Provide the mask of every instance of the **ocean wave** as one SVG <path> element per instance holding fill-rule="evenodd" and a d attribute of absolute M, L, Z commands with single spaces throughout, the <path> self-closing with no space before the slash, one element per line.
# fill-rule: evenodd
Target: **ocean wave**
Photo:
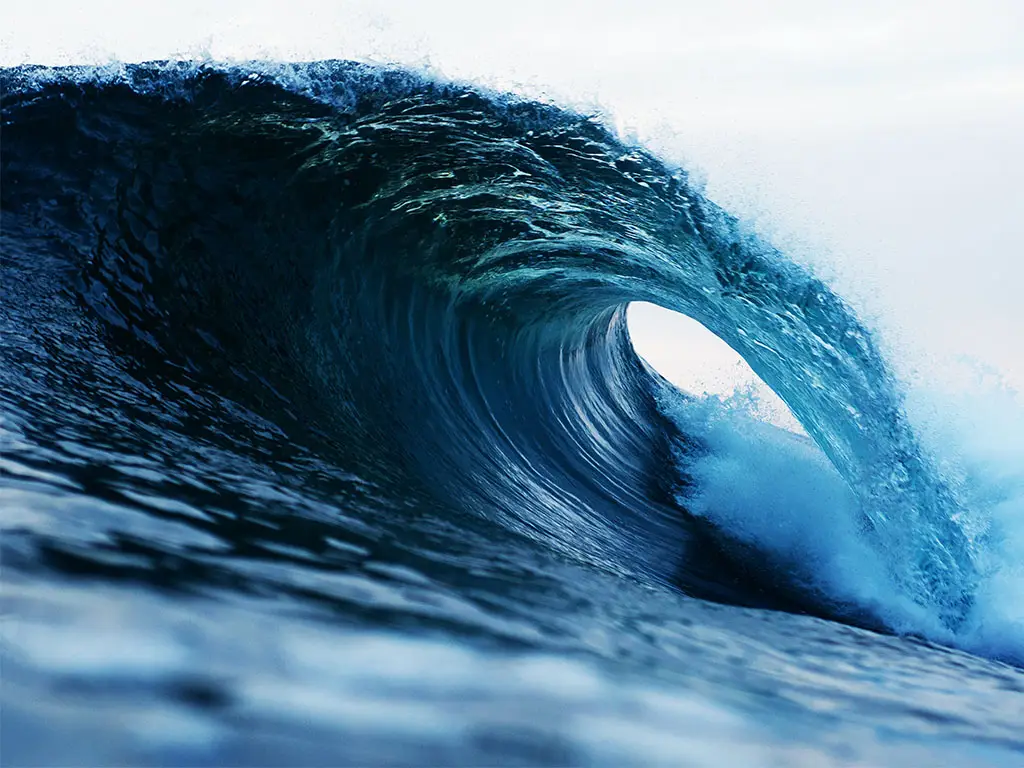
<path fill-rule="evenodd" d="M 173 63 L 51 70 L 25 67 L 3 72 L 3 376 L 5 491 L 11 505 L 4 559 L 20 573 L 85 573 L 200 594 L 212 587 L 259 592 L 272 567 L 245 565 L 259 552 L 301 563 L 411 536 L 426 551 L 439 533 L 416 522 L 427 508 L 467 542 L 503 537 L 490 558 L 534 541 L 561 558 L 634 583 L 666 585 L 695 598 L 832 618 L 1020 660 L 1012 616 L 991 596 L 1009 572 L 992 565 L 992 540 L 978 520 L 993 511 L 923 443 L 907 415 L 904 395 L 867 328 L 832 290 L 706 199 L 685 172 L 614 136 L 595 118 L 402 71 L 343 62 L 304 65 L 204 65 Z M 809 439 L 751 420 L 738 405 L 680 393 L 635 353 L 626 322 L 626 307 L 640 300 L 691 316 L 728 343 L 787 404 Z M 471 606 L 464 594 L 410 601 L 370 579 L 359 612 L 436 618 L 525 643 L 536 630 Z M 315 579 L 288 576 L 289 590 L 326 600 Z M 423 579 L 389 565 L 387 579 Z M 457 556 L 440 545 L 433 568 Z"/>
<path fill-rule="evenodd" d="M 876 555 L 892 589 L 955 629 L 969 610 L 976 579 L 970 541 L 955 521 L 961 511 L 907 424 L 900 393 L 868 331 L 824 284 L 754 237 L 690 185 L 685 173 L 617 140 L 592 119 L 392 71 L 342 64 L 304 70 L 302 87 L 281 72 L 261 76 L 239 69 L 123 66 L 105 80 L 91 72 L 18 70 L 6 75 L 5 208 L 16 253 L 41 230 L 60 236 L 73 252 L 60 255 L 79 295 L 108 328 L 206 380 L 224 378 L 236 398 L 274 424 L 309 430 L 311 418 L 334 440 L 358 447 L 343 463 L 368 476 L 398 474 L 427 493 L 627 571 L 638 568 L 664 576 L 691 560 L 650 545 L 670 538 L 656 529 L 686 529 L 687 510 L 673 503 L 673 472 L 665 454 L 673 433 L 656 401 L 666 387 L 632 352 L 623 314 L 629 301 L 649 300 L 694 317 L 730 344 L 787 403 L 856 498 L 858 524 L 849 531 Z M 692 429 L 683 439 L 705 444 Z"/>

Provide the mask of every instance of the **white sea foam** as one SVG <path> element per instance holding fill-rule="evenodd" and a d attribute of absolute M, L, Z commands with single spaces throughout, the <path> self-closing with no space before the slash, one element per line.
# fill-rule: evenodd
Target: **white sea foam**
<path fill-rule="evenodd" d="M 965 513 L 964 526 L 973 540 L 976 565 L 981 578 L 974 597 L 974 606 L 960 638 L 964 646 L 981 653 L 1024 661 L 1024 397 L 996 374 L 967 363 L 954 371 L 947 365 L 943 385 L 913 386 L 908 397 L 908 410 L 914 420 L 926 449 L 934 456 L 947 483 L 953 488 Z"/>
<path fill-rule="evenodd" d="M 697 399 L 665 395 L 661 408 L 687 433 L 704 444 L 701 450 L 680 447 L 679 462 L 694 483 L 680 491 L 682 503 L 694 514 L 708 520 L 728 535 L 758 550 L 799 585 L 832 601 L 865 607 L 898 631 L 915 633 L 990 656 L 1024 660 L 1024 410 L 1020 396 L 1006 388 L 957 397 L 917 392 L 910 397 L 911 414 L 919 425 L 923 444 L 965 511 L 960 523 L 970 539 L 979 579 L 971 594 L 972 608 L 954 636 L 892 578 L 886 554 L 863 524 L 863 503 L 810 439 L 766 423 L 758 414 L 757 400 L 749 390 L 727 397 L 711 396 Z"/>

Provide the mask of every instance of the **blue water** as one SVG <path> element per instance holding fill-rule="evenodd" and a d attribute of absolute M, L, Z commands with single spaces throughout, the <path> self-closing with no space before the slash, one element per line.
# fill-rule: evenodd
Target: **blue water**
<path fill-rule="evenodd" d="M 907 397 L 868 329 L 830 288 L 706 199 L 683 171 L 613 137 L 598 121 L 554 107 L 387 69 L 337 61 L 300 65 L 150 65 L 3 71 L 0 494 L 3 506 L 3 764 L 610 764 L 1021 764 L 1024 760 L 1024 617 L 1020 613 L 1020 474 L 985 458 L 953 465 L 908 415 Z M 788 405 L 809 438 L 764 425 L 739 403 L 680 393 L 633 351 L 625 307 L 646 300 L 693 317 L 732 346 Z"/>

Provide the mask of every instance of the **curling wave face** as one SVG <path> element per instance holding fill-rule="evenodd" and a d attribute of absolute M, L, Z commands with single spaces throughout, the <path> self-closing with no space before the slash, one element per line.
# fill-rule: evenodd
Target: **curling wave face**
<path fill-rule="evenodd" d="M 824 284 L 749 233 L 700 194 L 683 172 L 617 140 L 593 120 L 546 106 L 379 68 L 337 62 L 247 69 L 172 64 L 55 71 L 23 68 L 3 73 L 3 369 L 5 490 L 13 506 L 3 547 L 24 595 L 46 579 L 85 578 L 106 585 L 149 583 L 155 590 L 262 595 L 280 578 L 296 601 L 332 605 L 358 627 L 426 626 L 543 645 L 559 620 L 536 616 L 548 592 L 555 614 L 600 590 L 666 590 L 658 600 L 697 598 L 834 618 L 952 641 L 973 610 L 975 546 L 958 503 L 919 446 L 903 412 L 901 395 L 868 331 Z M 707 406 L 675 390 L 635 355 L 624 312 L 632 301 L 650 301 L 693 317 L 737 350 L 789 406 L 814 442 L 768 434 L 757 444 L 779 446 L 758 485 L 735 489 L 741 505 L 714 493 L 716 464 L 743 427 L 708 417 Z M 785 483 L 786 468 L 812 463 L 827 514 L 842 509 L 842 523 L 828 529 L 873 564 L 870 595 L 787 542 L 777 546 L 737 510 L 751 507 L 765 483 Z M 813 539 L 815 508 L 783 497 L 778 513 L 801 516 L 788 535 Z M 340 598 L 329 582 L 347 579 L 362 598 Z M 568 587 L 560 568 L 595 573 Z M 515 616 L 518 590 L 532 617 Z M 609 598 L 613 614 L 634 598 Z"/>

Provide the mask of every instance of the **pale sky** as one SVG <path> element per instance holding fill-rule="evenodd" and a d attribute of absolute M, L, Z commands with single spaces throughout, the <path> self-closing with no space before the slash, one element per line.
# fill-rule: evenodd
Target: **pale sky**
<path fill-rule="evenodd" d="M 708 196 L 756 224 L 777 244 L 817 270 L 877 329 L 901 374 L 912 380 L 944 375 L 949 358 L 969 354 L 1024 390 L 1024 157 L 1024 2 L 1020 0 L 898 0 L 849 3 L 814 0 L 690 2 L 561 2 L 557 0 L 393 2 L 227 0 L 18 3 L 4 9 L 0 63 L 97 63 L 165 58 L 352 58 L 399 63 L 589 109 L 600 106 L 612 125 L 706 178 Z M 744 379 L 735 359 L 656 310 L 639 308 L 631 323 L 637 347 L 666 375 L 690 389 L 727 390 Z"/>

